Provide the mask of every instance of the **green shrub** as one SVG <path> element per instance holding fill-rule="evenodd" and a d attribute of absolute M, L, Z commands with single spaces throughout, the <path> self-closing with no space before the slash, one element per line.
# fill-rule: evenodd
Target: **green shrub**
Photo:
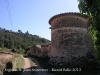
<path fill-rule="evenodd" d="M 16 51 L 16 49 L 14 47 L 11 51 L 15 53 Z"/>

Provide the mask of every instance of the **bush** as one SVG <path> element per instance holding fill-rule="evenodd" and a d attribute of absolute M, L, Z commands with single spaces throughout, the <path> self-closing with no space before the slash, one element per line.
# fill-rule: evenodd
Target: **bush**
<path fill-rule="evenodd" d="M 16 51 L 16 49 L 14 47 L 11 51 L 15 53 Z"/>

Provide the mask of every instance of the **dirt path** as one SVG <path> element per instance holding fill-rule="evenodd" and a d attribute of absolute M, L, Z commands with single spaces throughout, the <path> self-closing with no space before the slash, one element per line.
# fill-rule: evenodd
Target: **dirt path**
<path fill-rule="evenodd" d="M 24 69 L 32 67 L 30 65 L 30 62 L 28 58 L 24 58 L 25 66 L 24 64 Z"/>
<path fill-rule="evenodd" d="M 13 55 L 9 54 L 1 54 L 0 52 L 0 59 L 9 59 L 13 57 Z"/>
<path fill-rule="evenodd" d="M 25 63 L 24 70 L 24 73 L 23 71 L 21 75 L 53 75 L 54 74 L 50 74 L 45 71 L 37 71 L 35 73 L 36 74 L 32 74 L 31 71 L 25 71 L 26 70 L 30 69 L 31 65 L 30 67 L 30 62 L 28 58 L 24 58 L 23 56 Z M 38 61 L 37 61 L 33 58 L 31 58 L 35 64 L 34 66 L 36 67 L 36 70 L 38 69 L 44 69 L 39 65 Z"/>
<path fill-rule="evenodd" d="M 23 75 L 34 75 L 30 72 L 32 71 L 27 71 L 27 69 L 29 69 L 31 67 L 30 62 L 28 58 L 23 57 L 25 63 L 24 64 L 24 69 L 22 73 L 20 74 Z"/>

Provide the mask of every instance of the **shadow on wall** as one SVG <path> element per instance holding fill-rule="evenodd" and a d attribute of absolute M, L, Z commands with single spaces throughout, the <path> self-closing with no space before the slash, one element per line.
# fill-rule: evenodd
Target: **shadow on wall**
<path fill-rule="evenodd" d="M 81 68 L 80 72 L 79 70 L 80 68 L 75 67 L 77 68 L 68 68 L 70 67 L 64 68 L 54 68 L 54 66 L 53 66 L 49 64 L 48 65 L 49 58 L 45 58 L 34 56 L 32 56 L 30 57 L 36 59 L 39 63 L 40 66 L 44 68 L 42 69 L 48 69 L 47 73 L 48 72 L 49 73 L 53 73 L 50 75 L 54 74 L 52 75 L 99 75 L 100 74 L 100 70 L 99 69 L 89 68 Z M 34 60 L 33 61 L 34 63 Z M 61 69 L 62 69 L 62 70 L 61 71 Z M 58 70 L 58 71 L 57 72 L 57 70 Z M 73 71 L 72 72 L 72 70 L 73 70 Z"/>

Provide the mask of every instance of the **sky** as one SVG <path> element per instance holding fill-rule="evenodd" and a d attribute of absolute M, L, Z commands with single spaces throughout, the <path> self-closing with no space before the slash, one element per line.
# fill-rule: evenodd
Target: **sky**
<path fill-rule="evenodd" d="M 39 37 L 45 38 L 51 40 L 51 30 L 49 28 L 50 26 L 48 22 L 51 17 L 58 14 L 62 13 L 71 12 L 79 12 L 78 5 L 78 4 L 77 0 L 0 0 L 0 26 L 1 28 L 5 28 L 7 30 L 11 30 L 15 32 L 18 32 L 16 31 L 21 30 L 24 34 L 27 30 L 30 34 L 37 35 L 41 36 Z"/>

